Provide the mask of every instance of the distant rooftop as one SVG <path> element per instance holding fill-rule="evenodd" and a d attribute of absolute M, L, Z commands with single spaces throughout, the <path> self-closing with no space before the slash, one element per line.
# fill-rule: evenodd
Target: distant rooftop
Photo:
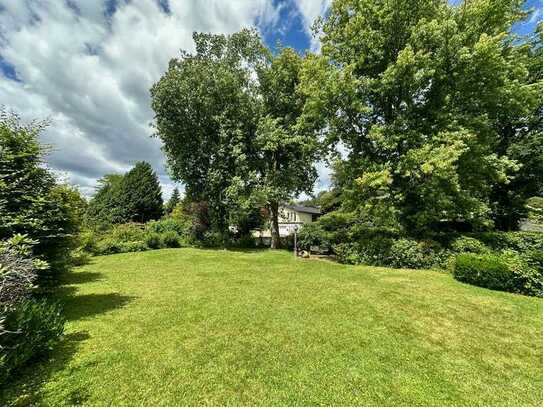
<path fill-rule="evenodd" d="M 321 210 L 319 208 L 313 207 L 308 207 L 297 205 L 283 205 L 283 207 L 292 210 L 302 213 L 314 214 L 318 215 L 321 214 Z"/>

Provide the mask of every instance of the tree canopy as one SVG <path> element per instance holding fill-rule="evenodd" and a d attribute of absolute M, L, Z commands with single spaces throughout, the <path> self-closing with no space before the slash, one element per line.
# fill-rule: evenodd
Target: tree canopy
<path fill-rule="evenodd" d="M 322 27 L 322 55 L 309 58 L 303 69 L 301 89 L 309 96 L 304 109 L 304 121 L 324 131 L 331 146 L 340 145 L 347 153 L 338 166 L 343 178 L 343 207 L 368 223 L 394 226 L 416 236 L 445 232 L 451 228 L 479 229 L 492 228 L 496 219 L 496 203 L 492 194 L 498 187 L 511 185 L 522 166 L 505 147 L 521 134 L 522 122 L 533 115 L 541 101 L 541 81 L 530 74 L 532 61 L 530 47 L 513 35 L 512 25 L 526 16 L 519 0 L 483 1 L 466 1 L 456 6 L 440 0 L 379 1 L 369 0 L 335 0 Z"/>
<path fill-rule="evenodd" d="M 315 161 L 318 149 L 318 144 L 313 132 L 306 132 L 296 123 L 304 104 L 304 97 L 297 89 L 303 59 L 291 49 L 283 49 L 275 58 L 270 54 L 255 31 L 245 30 L 230 36 L 203 34 L 195 34 L 196 54 L 182 53 L 181 58 L 172 60 L 168 70 L 151 91 L 153 108 L 155 112 L 157 134 L 163 142 L 170 171 L 175 179 L 185 184 L 187 196 L 194 201 L 207 201 L 216 230 L 226 231 L 232 220 L 245 218 L 259 205 L 268 206 L 277 225 L 277 207 L 280 202 L 303 191 L 310 191 L 316 178 Z"/>

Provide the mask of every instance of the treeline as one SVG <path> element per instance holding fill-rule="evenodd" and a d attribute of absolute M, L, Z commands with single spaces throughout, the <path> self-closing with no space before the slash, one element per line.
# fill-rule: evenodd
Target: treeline
<path fill-rule="evenodd" d="M 320 223 L 324 231 L 333 235 L 335 255 L 346 262 L 423 267 L 448 261 L 439 255 L 455 247 L 471 246 L 454 240 L 465 235 L 518 230 L 521 220 L 527 216 L 526 199 L 543 194 L 543 69 L 542 24 L 535 32 L 525 36 L 515 34 L 515 26 L 529 18 L 525 1 L 464 1 L 457 5 L 437 0 L 391 1 L 357 0 L 335 0 L 325 18 L 317 23 L 322 45 L 321 53 L 301 56 L 288 47 L 271 54 L 255 31 L 244 31 L 231 35 L 194 34 L 195 53 L 183 52 L 180 57 L 171 60 L 168 70 L 151 90 L 152 106 L 156 115 L 156 135 L 161 139 L 172 176 L 186 185 L 188 199 L 208 202 L 212 227 L 224 234 L 239 210 L 256 206 L 268 208 L 274 247 L 278 247 L 277 205 L 313 188 L 317 160 L 327 160 L 333 168 L 333 185 L 326 195 L 329 214 Z M 513 270 L 525 267 L 527 275 L 540 273 L 536 255 L 521 259 L 511 257 L 481 261 L 472 264 L 502 264 L 494 268 L 514 279 Z M 540 250 L 538 245 L 510 243 L 522 252 Z"/>

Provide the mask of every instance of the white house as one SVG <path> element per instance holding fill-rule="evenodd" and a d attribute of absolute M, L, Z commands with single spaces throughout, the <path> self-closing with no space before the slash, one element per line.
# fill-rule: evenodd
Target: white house
<path fill-rule="evenodd" d="M 296 205 L 282 205 L 279 209 L 279 215 L 278 219 L 280 236 L 285 237 L 293 234 L 296 227 L 299 228 L 305 224 L 313 222 L 320 216 L 321 212 L 318 208 L 312 207 L 307 207 Z M 255 231 L 253 236 L 260 238 L 267 239 L 271 238 L 271 230 L 262 230 L 260 231 Z"/>

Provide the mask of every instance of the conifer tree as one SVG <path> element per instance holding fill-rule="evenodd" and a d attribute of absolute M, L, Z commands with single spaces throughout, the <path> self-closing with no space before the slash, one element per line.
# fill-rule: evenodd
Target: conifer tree
<path fill-rule="evenodd" d="M 176 187 L 173 192 L 172 195 L 167 203 L 165 207 L 165 210 L 166 214 L 171 214 L 173 210 L 180 202 L 180 194 L 178 188 Z"/>
<path fill-rule="evenodd" d="M 124 177 L 121 184 L 120 196 L 121 204 L 124 220 L 144 223 L 148 221 L 160 218 L 163 212 L 163 203 L 161 189 L 157 176 L 148 162 L 138 162 Z"/>

